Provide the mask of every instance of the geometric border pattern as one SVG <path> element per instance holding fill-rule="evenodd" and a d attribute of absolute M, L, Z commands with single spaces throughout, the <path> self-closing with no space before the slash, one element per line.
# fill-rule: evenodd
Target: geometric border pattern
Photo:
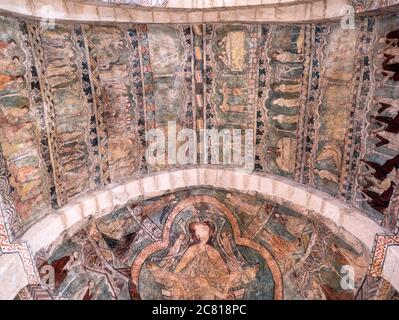
<path fill-rule="evenodd" d="M 18 253 L 22 261 L 26 276 L 29 284 L 40 284 L 38 273 L 29 247 L 26 242 L 13 242 L 13 223 L 16 216 L 16 212 L 13 200 L 10 191 L 10 187 L 8 180 L 5 160 L 4 160 L 2 152 L 0 148 L 0 249 L 2 254 Z"/>
<path fill-rule="evenodd" d="M 22 261 L 23 265 L 27 278 L 29 284 L 40 284 L 39 276 L 38 275 L 36 266 L 34 265 L 33 258 L 28 245 L 26 242 L 19 242 L 11 243 L 8 234 L 2 212 L 0 207 L 0 250 L 5 254 L 18 253 Z"/>
<path fill-rule="evenodd" d="M 382 274 L 384 264 L 388 247 L 395 245 L 399 245 L 399 235 L 377 234 L 375 238 L 372 257 L 372 261 L 369 270 L 369 274 L 373 277 L 380 277 Z"/>

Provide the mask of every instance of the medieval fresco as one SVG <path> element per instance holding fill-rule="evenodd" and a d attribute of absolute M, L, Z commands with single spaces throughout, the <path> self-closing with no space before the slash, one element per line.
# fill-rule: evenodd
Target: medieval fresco
<path fill-rule="evenodd" d="M 184 115 L 184 103 L 188 94 L 184 88 L 184 76 L 182 63 L 184 52 L 184 39 L 182 34 L 182 30 L 178 28 L 158 26 L 150 26 L 148 32 L 148 39 L 153 71 L 154 91 L 154 97 L 156 108 L 155 113 L 157 126 L 161 126 L 169 121 L 178 121 L 180 116 Z"/>
<path fill-rule="evenodd" d="M 327 42 L 324 48 L 324 82 L 322 85 L 324 88 L 321 98 L 321 104 L 318 110 L 319 124 L 320 126 L 316 136 L 313 168 L 314 184 L 320 189 L 331 194 L 337 194 L 339 189 L 340 179 L 342 172 L 342 162 L 345 142 L 345 138 L 348 133 L 348 122 L 351 105 L 346 102 L 351 98 L 351 87 L 352 83 L 357 36 L 356 30 L 344 30 L 338 26 L 334 26 L 327 37 Z"/>
<path fill-rule="evenodd" d="M 192 27 L 181 25 L 183 26 L 170 27 L 154 25 L 148 27 L 148 46 L 151 63 L 152 72 L 151 83 L 148 87 L 149 90 L 145 92 L 146 96 L 151 96 L 153 107 L 153 112 L 149 112 L 147 103 L 146 122 L 147 131 L 153 129 L 160 130 L 165 138 L 172 136 L 176 137 L 176 149 L 180 148 L 183 142 L 185 142 L 184 137 L 178 135 L 186 129 L 194 129 L 193 98 L 192 94 L 193 84 L 193 72 L 192 68 L 193 58 L 193 42 Z M 170 163 L 164 159 L 163 163 L 152 164 L 147 161 L 148 170 L 152 171 L 163 170 L 177 164 L 175 160 Z M 171 151 L 169 144 L 168 156 L 172 159 L 176 157 L 176 151 Z M 190 157 L 193 159 L 194 155 Z"/>
<path fill-rule="evenodd" d="M 97 300 L 104 299 L 270 299 L 353 299 L 355 290 L 341 288 L 342 266 L 349 265 L 355 269 L 355 288 L 359 287 L 366 273 L 368 257 L 358 241 L 338 238 L 321 223 L 305 217 L 294 211 L 253 196 L 210 189 L 191 189 L 132 204 L 103 217 L 89 220 L 87 225 L 71 236 L 66 235 L 59 241 L 37 255 L 35 259 L 43 281 L 47 283 L 48 293 L 53 299 Z"/>
<path fill-rule="evenodd" d="M 97 100 L 97 117 L 99 140 L 100 158 L 102 173 L 102 184 L 111 181 L 117 181 L 129 175 L 138 170 L 140 163 L 140 141 L 137 131 L 138 127 L 134 125 L 138 119 L 136 112 L 137 103 L 134 94 L 134 89 L 130 59 L 132 54 L 130 50 L 139 50 L 135 48 L 131 48 L 125 32 L 116 27 L 88 27 L 86 31 L 93 79 Z"/>
<path fill-rule="evenodd" d="M 254 90 L 255 80 L 252 74 L 256 72 L 251 63 L 255 58 L 251 49 L 256 48 L 257 34 L 257 28 L 250 26 L 233 25 L 229 26 L 216 25 L 212 34 L 212 48 L 209 48 L 215 76 L 210 98 L 215 110 L 215 115 L 214 124 L 218 127 L 222 128 L 227 125 L 240 125 L 244 127 L 249 125 L 253 122 L 255 97 Z"/>
<path fill-rule="evenodd" d="M 264 97 L 264 102 L 265 113 L 264 117 L 265 125 L 265 134 L 263 138 L 263 151 L 261 156 L 264 160 L 264 169 L 269 172 L 289 176 L 293 176 L 295 169 L 296 152 L 297 148 L 296 135 L 298 127 L 299 117 L 302 107 L 301 95 L 302 89 L 302 79 L 304 75 L 305 51 L 305 26 L 296 26 L 292 27 L 278 26 L 274 26 L 268 31 L 271 35 L 268 43 L 266 43 L 267 51 L 264 58 L 267 59 L 264 72 L 268 74 Z"/>
<path fill-rule="evenodd" d="M 66 203 L 72 196 L 94 188 L 94 165 L 91 145 L 89 141 L 90 127 L 90 111 L 84 96 L 81 73 L 82 59 L 78 49 L 73 28 L 69 26 L 61 26 L 57 25 L 54 29 L 38 28 L 36 38 L 41 44 L 42 52 L 36 54 L 36 58 L 40 60 L 42 73 L 39 77 L 47 99 L 48 107 L 47 114 L 54 123 L 54 127 L 49 130 L 54 170 L 54 176 L 59 205 Z"/>
<path fill-rule="evenodd" d="M 190 204 L 174 217 L 174 212 L 171 213 L 175 221 L 167 220 L 162 235 L 170 238 L 163 246 L 164 250 L 151 252 L 150 248 L 143 250 L 133 263 L 132 272 L 132 292 L 133 298 L 150 299 L 220 299 L 251 297 L 262 299 L 273 298 L 274 284 L 272 273 L 266 263 L 268 256 L 264 257 L 255 244 L 247 250 L 241 249 L 232 237 L 233 229 L 230 221 L 217 207 L 203 202 L 205 197 L 193 198 L 195 204 Z M 187 205 L 191 201 L 184 201 Z M 164 234 L 169 231 L 169 235 Z"/>
<path fill-rule="evenodd" d="M 244 139 L 244 129 L 253 128 L 255 119 L 257 95 L 256 93 L 257 59 L 259 27 L 252 25 L 217 25 L 206 27 L 204 48 L 205 58 L 205 109 L 203 116 L 205 123 L 204 128 L 219 133 L 220 146 L 232 144 L 232 150 L 239 150 L 241 156 L 245 153 L 244 146 L 239 144 L 236 138 L 230 139 L 234 129 L 236 135 Z M 240 156 L 218 152 L 209 147 L 208 151 L 210 155 L 204 162 L 211 163 L 219 162 L 225 165 L 241 165 L 242 161 Z"/>
<path fill-rule="evenodd" d="M 58 22 L 51 28 L 29 19 L 8 17 L 0 20 L 0 190 L 6 228 L 12 237 L 20 235 L 38 219 L 84 194 L 133 177 L 185 165 L 214 165 L 240 167 L 233 154 L 245 155 L 244 146 L 252 148 L 251 160 L 257 173 L 282 176 L 329 194 L 355 207 L 397 235 L 399 210 L 398 99 L 398 14 L 386 13 L 381 15 L 359 16 L 354 29 L 344 29 L 336 22 L 277 24 L 138 24 L 108 25 Z M 337 286 L 340 265 L 326 258 L 332 256 L 342 262 L 348 261 L 363 270 L 359 248 L 353 250 L 338 241 L 334 235 L 322 237 L 326 230 L 284 209 L 240 196 L 209 193 L 226 206 L 232 216 L 208 201 L 188 206 L 173 219 L 167 221 L 168 213 L 185 197 L 174 194 L 120 210 L 107 217 L 109 224 L 127 223 L 116 235 L 99 220 L 81 230 L 82 240 L 75 236 L 68 240 L 72 251 L 63 246 L 44 258 L 58 269 L 66 260 L 55 262 L 65 257 L 72 261 L 85 258 L 86 247 L 96 248 L 97 255 L 82 261 L 84 277 L 60 278 L 52 294 L 61 297 L 71 297 L 84 288 L 102 286 L 101 292 L 113 298 L 178 298 L 207 297 L 211 294 L 224 298 L 275 298 L 279 293 L 276 277 L 280 272 L 284 297 L 309 298 L 350 297 Z M 175 149 L 167 143 L 163 161 L 176 159 L 172 163 L 152 164 L 147 153 L 152 129 L 160 130 L 166 138 L 178 139 Z M 188 255 L 165 259 L 173 245 L 181 251 L 200 250 L 213 253 L 200 259 L 216 261 L 217 268 L 211 271 L 197 270 L 198 263 Z M 218 133 L 221 146 L 231 145 L 226 154 L 211 148 L 205 129 Z M 174 287 L 177 280 L 195 285 L 189 292 Z M 215 280 L 222 272 L 231 280 L 227 287 Z M 177 147 L 190 161 L 183 163 L 176 162 Z M 99 240 L 89 243 L 83 237 L 88 232 L 93 232 Z M 147 246 L 160 241 L 158 250 L 142 252 Z M 250 213 L 254 205 L 263 218 L 257 220 Z M 370 1 L 355 1 L 366 8 L 374 8 Z M 151 284 L 151 289 L 140 290 L 144 279 Z M 257 245 L 243 247 L 240 237 Z M 247 274 L 247 278 L 235 278 L 238 269 Z M 191 129 L 195 136 L 190 138 L 182 129 Z M 232 139 L 232 129 L 239 131 L 238 139 Z M 395 1 L 382 1 L 375 6 L 391 4 Z M 260 228 L 258 232 L 246 232 L 247 228 Z M 269 285 L 261 289 L 258 285 L 261 280 Z M 248 142 L 243 131 L 252 133 Z M 271 261 L 278 265 L 279 272 L 273 269 Z M 189 141 L 197 146 L 196 150 L 189 147 Z M 132 277 L 132 266 L 138 272 Z M 149 156 L 158 157 L 159 150 Z M 241 206 L 244 213 L 236 213 Z M 309 253 L 317 249 L 314 257 Z"/>
<path fill-rule="evenodd" d="M 16 21 L 3 19 L 0 23 L 0 165 L 2 173 L 6 178 L 0 189 L 5 192 L 3 198 L 8 198 L 7 192 L 12 192 L 12 197 L 15 207 L 8 210 L 10 215 L 10 228 L 13 235 L 19 234 L 24 225 L 28 224 L 48 210 L 50 203 L 50 194 L 47 171 L 41 153 L 41 144 L 40 125 L 37 117 L 40 112 L 36 108 L 30 82 L 32 76 L 30 72 L 32 63 L 28 49 L 25 43 L 26 39 L 22 33 L 19 25 Z M 10 214 L 14 210 L 18 214 Z"/>

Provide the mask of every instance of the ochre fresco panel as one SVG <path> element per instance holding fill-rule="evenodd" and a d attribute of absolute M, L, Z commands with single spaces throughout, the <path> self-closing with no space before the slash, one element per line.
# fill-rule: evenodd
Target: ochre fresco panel
<path fill-rule="evenodd" d="M 55 116 L 54 123 L 49 122 L 50 127 L 54 125 L 54 131 L 50 133 L 55 136 L 54 140 L 53 151 L 55 163 L 54 165 L 58 167 L 56 171 L 61 175 L 62 187 L 61 191 L 65 197 L 65 201 L 77 194 L 89 190 L 94 187 L 93 158 L 91 152 L 89 140 L 90 126 L 90 112 L 83 95 L 81 62 L 82 58 L 74 36 L 73 27 L 58 25 L 53 29 L 42 29 L 40 35 L 44 56 L 43 68 L 45 65 L 44 81 L 48 83 L 48 92 L 52 97 L 51 101 Z"/>
<path fill-rule="evenodd" d="M 215 107 L 216 126 L 220 129 L 226 126 L 247 127 L 253 126 L 254 98 L 252 90 L 256 80 L 251 79 L 250 51 L 251 45 L 251 35 L 256 41 L 257 33 L 257 29 L 250 26 L 220 26 L 216 24 L 212 41 L 212 55 L 214 63 L 214 85 L 211 100 Z M 250 33 L 251 29 L 255 29 L 255 34 Z"/>
<path fill-rule="evenodd" d="M 169 121 L 178 121 L 180 117 L 184 116 L 183 110 L 187 92 L 185 92 L 183 80 L 184 75 L 182 66 L 184 50 L 179 28 L 177 27 L 169 27 L 155 25 L 157 26 L 150 26 L 148 30 L 148 36 L 150 52 L 153 70 L 154 90 L 156 109 L 156 118 L 157 126 L 165 125 Z"/>
<path fill-rule="evenodd" d="M 351 109 L 351 105 L 347 103 L 352 97 L 352 88 L 354 68 L 354 61 L 358 33 L 357 30 L 343 29 L 338 26 L 332 26 L 323 51 L 324 54 L 322 80 L 321 79 L 322 93 L 321 104 L 318 109 L 317 119 L 319 124 L 319 127 L 315 137 L 316 145 L 313 157 L 314 183 L 317 188 L 334 195 L 338 193 L 342 170 L 343 163 L 342 162 L 346 135 L 349 134 L 348 129 L 349 120 Z"/>
<path fill-rule="evenodd" d="M 297 145 L 296 132 L 298 126 L 299 116 L 301 108 L 301 99 L 302 80 L 304 73 L 305 49 L 304 45 L 305 37 L 305 26 L 295 26 L 291 27 L 281 26 L 273 26 L 271 30 L 271 37 L 267 46 L 267 63 L 266 72 L 269 73 L 268 77 L 269 85 L 265 89 L 266 91 L 264 101 L 266 109 L 265 119 L 266 125 L 265 132 L 263 156 L 265 163 L 266 170 L 273 173 L 290 176 L 294 175 Z"/>
<path fill-rule="evenodd" d="M 171 158 L 154 166 L 148 166 L 152 170 L 164 170 L 167 168 L 180 163 L 173 161 L 177 151 L 185 140 L 181 135 L 183 129 L 194 129 L 193 98 L 193 39 L 191 26 L 180 25 L 176 26 L 149 25 L 148 30 L 148 45 L 152 69 L 152 74 L 153 102 L 155 105 L 155 119 L 152 119 L 152 115 L 150 110 L 146 112 L 147 124 L 147 129 L 155 128 L 162 131 L 165 139 L 173 138 L 167 143 L 176 141 L 176 151 L 169 151 L 171 154 Z M 194 155 L 191 159 L 195 159 Z"/>
<path fill-rule="evenodd" d="M 177 149 L 199 164 L 239 167 L 234 154 L 254 145 L 255 171 L 288 178 L 331 195 L 354 206 L 392 232 L 398 233 L 399 197 L 398 113 L 399 49 L 398 14 L 359 16 L 355 29 L 343 29 L 338 22 L 323 21 L 309 24 L 141 24 L 101 25 L 57 22 L 53 27 L 30 19 L 0 17 L 0 191 L 7 204 L 5 223 L 13 236 L 19 235 L 38 218 L 88 192 L 135 176 L 186 165 L 178 160 L 160 165 L 150 164 L 145 153 L 150 142 L 145 136 L 153 129 L 161 129 L 165 137 L 177 135 Z M 340 269 L 345 264 L 354 265 L 359 278 L 365 274 L 364 253 L 357 243 L 345 244 L 318 222 L 260 198 L 211 190 L 191 190 L 133 204 L 101 219 L 94 220 L 61 246 L 37 258 L 47 261 L 60 271 L 52 294 L 62 298 L 213 298 L 280 298 L 277 267 L 282 276 L 283 298 L 350 299 L 354 292 L 342 290 L 339 283 Z M 197 194 L 215 197 L 184 207 L 171 219 L 172 210 Z M 223 142 L 215 152 L 201 129 L 214 129 Z M 252 134 L 251 141 L 234 141 L 231 129 L 238 129 L 242 139 L 246 128 Z M 194 129 L 198 141 L 189 141 L 181 129 Z M 167 144 L 165 160 L 174 160 L 176 151 Z M 218 267 L 202 271 L 201 262 L 214 261 Z M 209 234 L 206 244 L 198 242 L 197 231 Z M 211 253 L 192 260 L 188 251 Z M 175 286 L 177 280 L 189 287 L 189 291 Z M 246 279 L 237 277 L 237 269 L 248 275 Z M 172 259 L 169 250 L 178 250 L 179 255 Z M 198 147 L 195 155 L 189 145 L 188 141 Z M 67 272 L 62 263 L 69 263 L 72 273 Z M 225 154 L 220 147 L 232 143 Z M 220 201 L 227 210 L 216 205 Z M 362 1 L 367 8 L 371 1 Z"/>
<path fill-rule="evenodd" d="M 205 32 L 204 53 L 204 90 L 204 109 L 202 114 L 204 123 L 204 128 L 213 131 L 208 131 L 209 136 L 219 134 L 219 142 L 213 141 L 213 144 L 220 143 L 219 154 L 211 146 L 212 142 L 204 140 L 208 145 L 208 158 L 204 162 L 219 163 L 229 165 L 240 166 L 245 152 L 245 145 L 251 148 L 254 141 L 255 131 L 255 121 L 257 94 L 256 89 L 258 74 L 257 68 L 258 64 L 257 54 L 260 26 L 256 25 L 225 25 L 217 24 L 206 26 Z M 229 151 L 221 152 L 222 146 L 230 142 L 232 146 Z M 244 136 L 249 132 L 250 136 L 243 144 Z M 239 139 L 232 138 L 233 135 L 241 139 L 241 145 Z M 198 119 L 199 125 L 202 126 L 202 121 Z M 238 151 L 232 154 L 231 150 Z"/>
<path fill-rule="evenodd" d="M 0 20 L 0 144 L 9 174 L 9 180 L 16 209 L 19 218 L 25 226 L 48 210 L 50 198 L 48 187 L 47 175 L 40 152 L 40 132 L 35 110 L 30 99 L 30 81 L 28 75 L 31 62 L 27 53 L 24 41 L 17 20 Z"/>
<path fill-rule="evenodd" d="M 105 123 L 105 130 L 108 142 L 108 150 L 103 150 L 108 153 L 109 174 L 111 181 L 116 181 L 129 176 L 138 171 L 140 160 L 140 148 L 137 129 L 134 125 L 137 118 L 135 113 L 136 101 L 132 84 L 130 58 L 131 51 L 129 45 L 125 32 L 116 27 L 92 27 L 87 29 L 87 34 L 90 47 L 90 53 L 91 57 L 95 63 L 93 66 L 98 77 L 97 99 L 104 105 L 104 111 L 102 115 Z"/>

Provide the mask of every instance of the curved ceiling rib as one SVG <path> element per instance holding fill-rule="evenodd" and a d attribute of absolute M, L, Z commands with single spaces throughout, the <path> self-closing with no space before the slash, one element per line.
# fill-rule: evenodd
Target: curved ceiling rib
<path fill-rule="evenodd" d="M 213 8 L 199 6 L 175 8 L 168 8 L 168 6 L 139 6 L 103 3 L 103 2 L 63 0 L 5 0 L 0 3 L 0 10 L 39 19 L 48 19 L 50 14 L 52 19 L 64 21 L 113 23 L 117 22 L 124 23 L 134 22 L 139 23 L 194 23 L 217 22 L 285 22 L 290 23 L 311 21 L 334 20 L 340 19 L 348 14 L 348 5 L 359 12 L 369 11 L 385 13 L 396 10 L 396 4 L 395 0 L 390 7 L 380 7 L 361 2 L 355 3 L 351 0 L 286 1 L 282 2 L 267 1 L 267 3 L 241 6 L 237 5 Z M 174 5 L 171 1 L 170 6 Z"/>

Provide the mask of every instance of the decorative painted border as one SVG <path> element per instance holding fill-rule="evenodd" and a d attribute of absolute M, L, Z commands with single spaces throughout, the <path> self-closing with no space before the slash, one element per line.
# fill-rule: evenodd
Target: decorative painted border
<path fill-rule="evenodd" d="M 270 40 L 272 33 L 270 30 L 272 27 L 268 25 L 260 25 L 259 51 L 258 53 L 259 57 L 258 66 L 258 87 L 256 111 L 255 136 L 255 171 L 264 171 L 264 165 L 265 161 L 262 149 L 262 142 L 264 142 L 266 129 L 265 124 L 266 118 L 265 118 L 267 111 L 265 107 L 265 102 L 267 98 L 267 92 L 270 81 L 270 69 L 268 61 L 267 52 L 270 45 Z"/>
<path fill-rule="evenodd" d="M 45 72 L 47 66 L 46 65 L 43 48 L 41 44 L 40 25 L 36 23 L 29 23 L 28 29 L 33 50 L 33 54 L 36 65 L 36 69 L 39 70 L 38 77 L 43 98 L 44 111 L 45 121 L 48 139 L 49 151 L 53 170 L 52 170 L 57 201 L 57 205 L 60 206 L 67 202 L 67 198 L 62 180 L 62 171 L 59 164 L 60 163 L 58 158 L 59 150 L 55 129 L 55 123 L 56 113 L 53 100 L 53 90 L 47 80 Z"/>
<path fill-rule="evenodd" d="M 193 45 L 194 39 L 192 27 L 189 25 L 183 25 L 179 26 L 180 36 L 183 46 L 184 50 L 183 61 L 183 82 L 185 86 L 185 97 L 184 104 L 182 110 L 183 115 L 180 119 L 182 120 L 181 127 L 195 130 L 195 122 L 194 91 L 194 81 L 193 76 L 194 66 Z"/>
<path fill-rule="evenodd" d="M 158 7 L 164 7 L 168 6 L 168 4 L 169 0 L 159 0 L 154 4 L 154 0 L 95 0 L 95 1 L 100 3 L 119 4 L 137 5 L 139 6 Z"/>
<path fill-rule="evenodd" d="M 326 55 L 324 51 L 328 43 L 329 36 L 332 31 L 332 25 L 316 25 L 315 28 L 315 56 L 317 56 L 317 63 L 314 63 L 312 67 L 312 79 L 309 98 L 307 105 L 310 115 L 308 120 L 309 130 L 305 136 L 305 139 L 309 139 L 309 152 L 306 148 L 304 176 L 307 178 L 303 181 L 313 187 L 316 187 L 315 178 L 314 167 L 316 160 L 316 156 L 319 143 L 321 123 L 320 109 L 323 103 L 323 99 L 325 92 L 326 77 L 325 75 L 326 71 L 325 64 Z"/>
<path fill-rule="evenodd" d="M 25 45 L 27 49 L 27 53 L 31 60 L 30 69 L 28 75 L 31 91 L 29 89 L 31 105 L 36 112 L 38 116 L 39 133 L 40 137 L 40 152 L 46 169 L 48 174 L 47 179 L 51 206 L 55 208 L 58 206 L 57 201 L 57 197 L 54 180 L 53 169 L 50 152 L 48 134 L 46 124 L 46 120 L 43 100 L 41 86 L 39 79 L 38 71 L 36 65 L 36 59 L 32 45 L 32 29 L 28 30 L 28 26 L 26 22 L 20 20 L 20 26 L 21 32 L 25 41 Z"/>
<path fill-rule="evenodd" d="M 309 91 L 310 79 L 313 74 L 311 74 L 312 68 L 312 61 L 313 29 L 311 25 L 303 25 L 304 31 L 304 52 L 303 73 L 300 96 L 298 100 L 299 107 L 298 120 L 298 127 L 296 132 L 297 138 L 297 145 L 295 165 L 294 176 L 295 181 L 302 182 L 303 174 L 302 167 L 302 161 L 305 154 L 306 145 L 307 141 L 307 136 L 305 133 L 307 126 L 305 115 L 308 116 L 307 104 Z"/>
<path fill-rule="evenodd" d="M 15 231 L 15 226 L 14 222 L 16 214 L 14 203 L 10 193 L 10 187 L 8 180 L 5 160 L 0 149 L 0 251 L 4 254 L 18 253 L 22 261 L 27 278 L 29 284 L 40 284 L 38 273 L 27 241 L 21 241 L 13 242 L 12 231 Z"/>
<path fill-rule="evenodd" d="M 369 274 L 373 277 L 381 277 L 383 269 L 387 251 L 388 247 L 393 246 L 399 245 L 399 235 L 376 234 L 372 257 L 372 261 L 369 270 Z"/>
<path fill-rule="evenodd" d="M 265 41 L 265 47 L 261 49 L 260 55 L 261 59 L 259 62 L 259 72 L 262 72 L 262 74 L 258 80 L 263 82 L 258 84 L 263 86 L 259 87 L 258 96 L 258 100 L 257 115 L 260 125 L 262 129 L 262 135 L 256 140 L 256 144 L 258 144 L 257 152 L 259 157 L 259 163 L 261 166 L 263 171 L 268 171 L 266 152 L 262 146 L 265 146 L 268 139 L 268 135 L 270 128 L 268 121 L 268 110 L 266 106 L 266 102 L 269 98 L 271 89 L 270 85 L 272 77 L 272 73 L 271 60 L 268 55 L 268 53 L 272 45 L 272 40 L 276 27 L 275 25 L 267 25 L 267 33 Z M 255 166 L 257 161 L 255 156 Z M 258 134 L 256 131 L 256 137 Z"/>
<path fill-rule="evenodd" d="M 355 296 L 355 300 L 391 300 L 392 295 L 393 295 L 395 290 L 392 286 L 388 281 L 381 277 L 373 277 L 369 275 L 366 275 L 360 287 L 357 291 Z"/>
<path fill-rule="evenodd" d="M 140 40 L 137 28 L 135 26 L 127 28 L 127 35 L 132 53 L 130 57 L 131 67 L 131 75 L 133 87 L 135 91 L 136 107 L 135 113 L 136 117 L 137 132 L 139 137 L 140 143 L 142 148 L 146 148 L 147 143 L 146 140 L 146 121 L 145 106 L 144 95 L 143 76 L 141 70 Z M 140 162 L 140 172 L 148 172 L 145 156 L 143 155 Z"/>
<path fill-rule="evenodd" d="M 153 76 L 152 69 L 150 52 L 148 36 L 148 29 L 147 25 L 137 25 L 137 31 L 139 42 L 139 47 L 141 68 L 144 94 L 144 104 L 146 124 L 146 131 L 156 128 L 156 110 L 154 92 Z"/>
<path fill-rule="evenodd" d="M 204 42 L 204 74 L 205 78 L 204 87 L 204 123 L 205 129 L 210 130 L 215 128 L 216 122 L 215 115 L 216 117 L 216 111 L 213 105 L 211 100 L 213 87 L 214 83 L 213 70 L 214 56 L 212 50 L 212 46 L 214 34 L 216 31 L 216 25 L 205 25 Z M 203 148 L 207 147 L 206 154 L 208 155 L 207 159 L 202 159 L 206 164 L 211 162 L 211 156 L 210 137 L 205 136 L 203 139 L 204 143 Z M 205 154 L 205 149 L 203 149 L 203 150 Z"/>
<path fill-rule="evenodd" d="M 40 284 L 40 279 L 38 275 L 37 269 L 34 263 L 33 257 L 31 253 L 30 248 L 27 242 L 12 242 L 9 236 L 8 227 L 7 218 L 4 214 L 5 209 L 3 209 L 4 203 L 2 194 L 0 194 L 0 249 L 3 254 L 7 254 L 18 253 L 22 261 L 26 276 L 29 284 Z"/>
<path fill-rule="evenodd" d="M 258 93 L 257 91 L 259 68 L 259 60 L 257 57 L 259 47 L 260 35 L 260 27 L 257 25 L 246 25 L 249 38 L 249 51 L 248 72 L 247 77 L 248 87 L 248 100 L 247 104 L 248 110 L 252 112 L 253 122 L 251 123 L 255 123 L 256 119 L 256 110 Z"/>
<path fill-rule="evenodd" d="M 354 81 L 352 92 L 352 109 L 350 115 L 351 120 L 348 133 L 346 137 L 344 158 L 343 163 L 343 170 L 340 183 L 340 198 L 344 199 L 349 202 L 353 202 L 354 196 L 353 191 L 355 187 L 357 177 L 359 172 L 360 156 L 362 149 L 363 136 L 362 131 L 365 124 L 365 114 L 369 111 L 372 93 L 373 91 L 371 79 L 372 75 L 372 47 L 375 40 L 373 33 L 375 26 L 375 17 L 365 17 L 360 21 L 356 58 L 356 68 L 355 73 L 357 77 Z"/>
<path fill-rule="evenodd" d="M 96 132 L 98 137 L 98 141 L 97 141 L 99 153 L 100 173 L 100 181 L 101 185 L 105 185 L 110 183 L 110 174 L 108 158 L 108 135 L 104 118 L 105 109 L 107 101 L 107 98 L 101 86 L 99 72 L 97 66 L 97 57 L 93 54 L 91 52 L 95 46 L 90 40 L 89 36 L 84 36 L 87 41 L 87 46 L 89 53 L 89 64 L 88 66 L 91 71 L 91 83 L 92 83 L 95 100 L 93 105 L 94 109 L 93 111 L 95 116 L 96 124 Z M 85 35 L 91 30 L 89 26 L 84 29 Z"/>
<path fill-rule="evenodd" d="M 91 82 L 91 76 L 90 67 L 88 59 L 87 45 L 85 42 L 85 34 L 82 25 L 75 25 L 73 31 L 76 42 L 76 46 L 80 49 L 81 69 L 81 79 L 83 92 L 87 107 L 88 115 L 90 120 L 88 129 L 90 133 L 89 136 L 89 147 L 92 164 L 91 172 L 93 173 L 94 183 L 96 187 L 100 186 L 100 156 L 98 144 L 99 137 L 98 136 L 95 109 L 95 99 L 93 95 L 93 90 Z"/>
<path fill-rule="evenodd" d="M 197 131 L 197 163 L 201 163 L 201 151 L 203 147 L 200 142 L 201 129 L 204 129 L 204 93 L 205 89 L 204 78 L 204 62 L 205 58 L 204 55 L 205 53 L 203 49 L 204 47 L 204 25 L 192 25 L 193 43 L 193 63 L 194 93 L 195 97 L 194 102 L 195 109 L 194 110 L 194 125 L 193 129 Z"/>

